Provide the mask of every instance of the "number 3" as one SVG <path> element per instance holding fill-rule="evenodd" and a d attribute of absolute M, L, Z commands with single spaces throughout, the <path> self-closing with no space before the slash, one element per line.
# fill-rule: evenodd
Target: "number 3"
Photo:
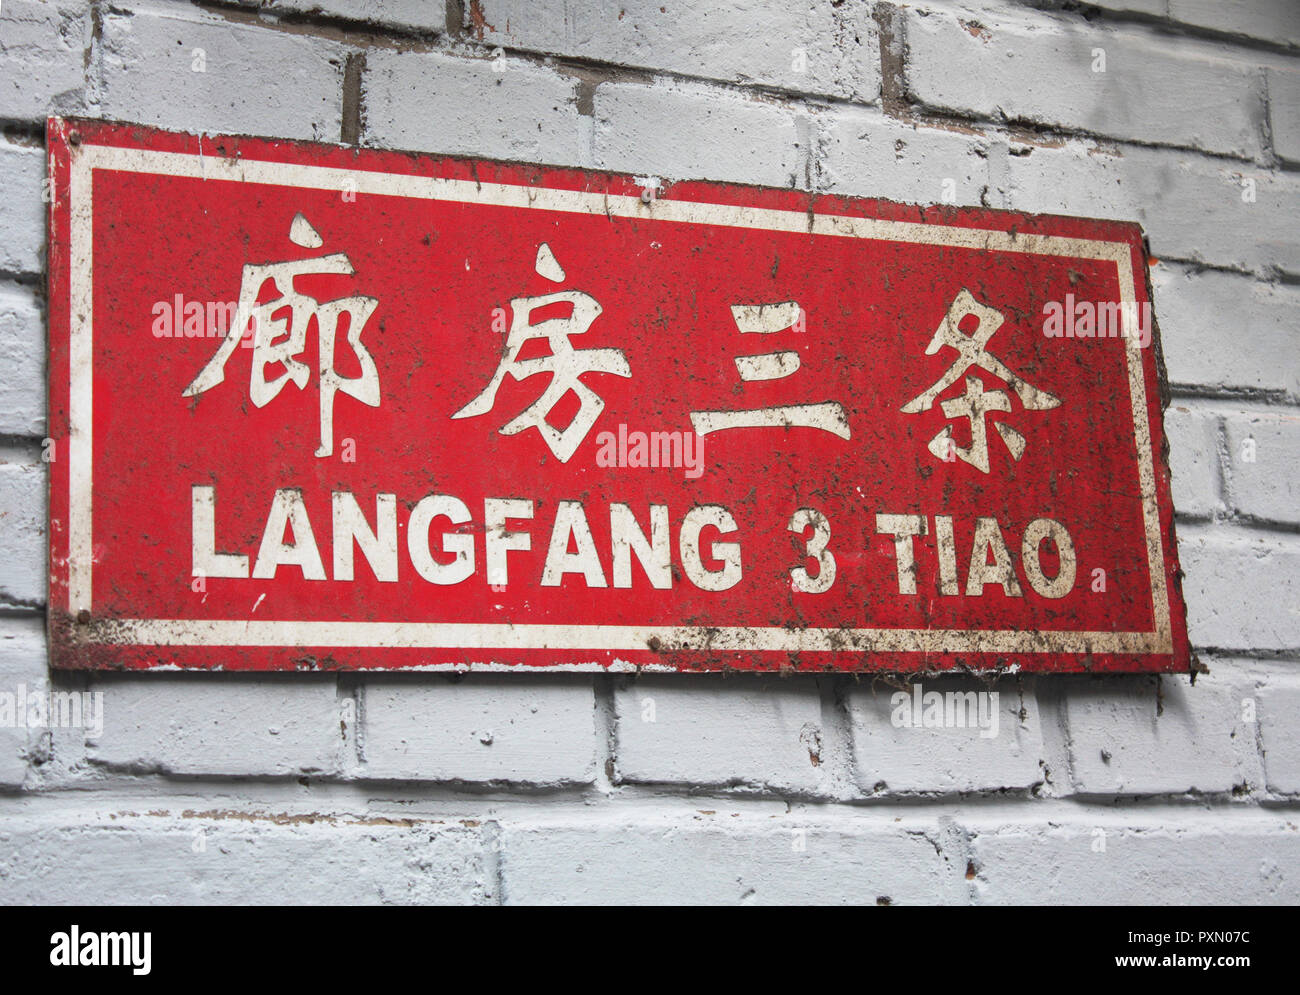
<path fill-rule="evenodd" d="M 833 584 L 836 573 L 836 564 L 833 554 L 826 549 L 832 532 L 827 518 L 819 511 L 809 508 L 801 508 L 793 514 L 788 525 L 788 531 L 801 535 L 810 525 L 814 530 L 806 545 L 805 556 L 818 561 L 818 571 L 815 577 L 810 576 L 804 565 L 791 569 L 792 585 L 796 591 L 815 594 L 827 591 Z"/>

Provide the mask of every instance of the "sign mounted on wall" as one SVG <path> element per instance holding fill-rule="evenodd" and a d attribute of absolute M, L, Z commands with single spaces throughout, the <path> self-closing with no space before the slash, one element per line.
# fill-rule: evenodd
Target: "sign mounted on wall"
<path fill-rule="evenodd" d="M 50 120 L 50 627 L 54 667 L 314 670 L 371 668 L 1172 671 L 1190 667 L 1163 444 L 1160 365 L 1136 225 L 953 208 L 927 208 L 709 183 L 660 184 L 580 171 L 243 138 L 199 137 L 89 121 Z"/>

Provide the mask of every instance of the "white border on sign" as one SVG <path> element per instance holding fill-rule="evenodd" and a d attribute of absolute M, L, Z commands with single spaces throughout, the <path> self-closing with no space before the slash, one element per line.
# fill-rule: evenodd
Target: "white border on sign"
<path fill-rule="evenodd" d="M 747 228 L 1115 262 L 1123 304 L 1137 304 L 1130 246 L 1126 243 L 938 225 L 717 204 L 607 194 L 86 144 L 70 149 L 70 326 L 68 608 L 72 616 L 92 608 L 93 225 L 92 176 L 94 169 L 327 190 L 354 189 L 357 193 L 680 223 Z M 1067 653 L 1172 654 L 1171 624 L 1141 350 L 1134 326 L 1136 307 L 1123 307 L 1124 334 L 1155 627 L 1153 632 L 1085 632 L 997 630 L 648 626 L 624 625 L 127 619 L 93 620 L 74 635 L 85 643 L 173 646 L 218 646 L 607 651 L 705 651 L 993 653 Z M 598 663 L 576 669 L 605 670 Z"/>

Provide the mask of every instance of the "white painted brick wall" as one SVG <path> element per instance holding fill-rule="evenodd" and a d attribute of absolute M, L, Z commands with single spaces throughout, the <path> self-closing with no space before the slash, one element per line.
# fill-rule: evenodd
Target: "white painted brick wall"
<path fill-rule="evenodd" d="M 1193 644 L 1224 649 L 1300 650 L 1300 559 L 1300 536 L 1286 533 L 1248 532 L 1232 528 L 1188 528 L 1180 534 L 1179 548 L 1181 565 L 1186 575 L 1183 584 L 1188 607 L 1189 630 Z"/>
<path fill-rule="evenodd" d="M 259 8 L 274 13 L 284 11 L 356 22 L 360 25 L 404 29 L 433 33 L 443 31 L 446 25 L 446 4 L 437 0 L 257 0 Z"/>
<path fill-rule="evenodd" d="M 979 206 L 994 180 L 989 161 L 992 142 L 966 131 L 919 127 L 901 122 L 878 111 L 836 107 L 819 117 L 821 189 L 838 194 L 879 197 L 910 203 L 939 203 L 950 189 L 951 203 Z"/>
<path fill-rule="evenodd" d="M 1101 796 L 1134 795 L 1224 794 L 1239 786 L 1260 784 L 1259 761 L 1253 726 L 1243 719 L 1240 703 L 1250 692 L 1216 667 L 1211 675 L 1200 675 L 1195 686 L 1184 676 L 1111 679 L 1082 679 L 1067 689 L 1065 717 L 1069 743 L 1071 780 L 1076 793 Z"/>
<path fill-rule="evenodd" d="M 617 727 L 615 775 L 620 783 L 658 783 L 765 789 L 812 794 L 828 783 L 830 771 L 819 691 L 813 681 L 739 677 L 720 680 L 709 676 L 689 683 L 666 677 L 643 678 L 615 692 Z"/>
<path fill-rule="evenodd" d="M 682 5 L 543 0 L 190 3 L 179 0 L 5 0 L 0 12 L 0 695 L 26 688 L 104 693 L 105 730 L 0 728 L 0 889 L 10 902 L 733 902 L 737 903 L 1300 902 L 1300 514 L 1300 348 L 1300 136 L 1296 5 L 1283 0 L 1230 5 L 1198 0 L 1101 0 L 1082 13 L 1057 4 L 736 2 Z M 1000 681 L 999 734 L 895 726 L 888 684 L 844 677 L 483 675 L 47 675 L 44 628 L 46 552 L 43 119 L 52 112 L 78 112 L 193 130 L 242 132 L 620 170 L 640 175 L 747 182 L 931 204 L 942 201 L 1142 222 L 1158 260 L 1150 271 L 1172 396 L 1167 426 L 1191 639 L 1209 674 L 1187 677 L 1019 677 Z M 982 686 L 954 677 L 926 689 L 975 690 Z M 1092 48 L 1106 49 L 1107 73 L 1091 73 Z M 881 23 L 894 35 L 882 64 Z"/>
<path fill-rule="evenodd" d="M 740 813 L 700 802 L 694 812 L 643 815 L 631 812 L 621 819 L 545 820 L 502 828 L 501 877 L 505 899 L 518 903 L 794 904 L 911 904 L 959 897 L 958 875 L 953 854 L 945 856 L 935 847 L 942 834 L 935 822 L 867 816 L 827 820 L 818 813 L 785 811 L 785 806 L 772 806 L 768 812 Z"/>
<path fill-rule="evenodd" d="M 590 678 L 557 677 L 550 679 L 487 676 L 451 684 L 444 676 L 412 682 L 408 679 L 367 681 L 363 692 L 361 741 L 362 777 L 422 781 L 510 782 L 539 786 L 589 783 L 595 776 L 595 710 Z"/>
<path fill-rule="evenodd" d="M 897 690 L 884 684 L 854 688 L 849 697 L 855 775 L 860 790 L 871 795 L 918 794 L 936 795 L 983 791 L 1028 790 L 1045 781 L 1044 767 L 1047 749 L 1043 739 L 1040 710 L 1032 690 L 1027 691 L 1008 681 L 999 685 L 997 736 L 981 736 L 978 730 L 936 727 L 918 728 L 895 725 L 893 697 Z M 924 691 L 967 693 L 986 689 L 976 680 L 947 679 L 923 682 Z"/>
<path fill-rule="evenodd" d="M 0 605 L 8 604 L 32 606 L 43 605 L 46 598 L 47 576 L 47 533 L 46 482 L 43 465 L 27 460 L 27 453 L 15 461 L 0 462 Z M 14 454 L 7 454 L 0 459 L 14 459 Z"/>
<path fill-rule="evenodd" d="M 1203 410 L 1176 403 L 1167 410 L 1165 417 L 1165 429 L 1170 449 L 1171 482 L 1175 509 L 1181 517 L 1208 518 L 1225 508 L 1220 496 L 1221 464 L 1219 445 L 1221 417 Z"/>
<path fill-rule="evenodd" d="M 52 111 L 70 114 L 84 112 L 86 108 L 85 58 L 91 43 L 92 28 L 88 0 L 11 0 L 0 9 L 0 118 L 36 122 Z"/>
<path fill-rule="evenodd" d="M 577 108 L 577 81 L 546 67 L 511 58 L 454 58 L 440 53 L 372 51 L 367 54 L 364 88 L 366 144 L 452 154 L 464 154 L 565 165 L 584 165 L 585 142 Z"/>
<path fill-rule="evenodd" d="M 1295 353 L 1296 339 L 1295 315 L 1300 307 L 1300 292 L 1291 286 L 1260 282 L 1235 273 L 1204 271 L 1162 263 L 1151 270 L 1155 309 L 1171 385 L 1199 392 L 1227 393 L 1258 392 L 1283 396 L 1293 403 L 1300 395 L 1300 364 L 1287 361 Z"/>
<path fill-rule="evenodd" d="M 1196 148 L 1251 159 L 1263 152 L 1263 73 L 1257 66 L 1204 56 L 1185 45 L 1169 46 L 1151 34 L 1101 28 L 1087 33 L 1069 31 L 1055 18 L 1015 12 L 993 18 L 965 18 L 950 11 L 908 7 L 904 32 L 908 54 L 907 84 L 925 105 L 991 120 L 1027 121 L 1121 139 Z"/>
<path fill-rule="evenodd" d="M 340 730 L 341 712 L 335 681 L 318 677 L 290 679 L 207 674 L 191 675 L 110 676 L 90 681 L 89 690 L 104 694 L 104 730 L 97 738 L 87 737 L 86 758 L 93 763 L 124 771 L 190 775 L 281 776 L 339 772 L 343 746 Z"/>
<path fill-rule="evenodd" d="M 39 303 L 32 288 L 17 284 L 0 282 L 0 368 L 5 372 L 0 378 L 0 434 L 19 436 L 42 436 L 45 424 L 45 365 L 43 319 Z"/>
<path fill-rule="evenodd" d="M 1168 0 L 1093 0 L 1093 5 L 1112 11 L 1134 13 L 1158 17 L 1166 17 L 1168 10 Z"/>
<path fill-rule="evenodd" d="M 35 617 L 6 619 L 0 633 L 0 689 L 16 694 L 19 688 L 40 693 L 47 690 L 48 670 L 46 662 L 46 648 L 42 620 Z M 29 728 L 24 721 L 0 728 L 0 787 L 11 788 L 21 787 L 27 779 L 29 752 L 37 746 L 41 730 Z"/>
<path fill-rule="evenodd" d="M 1273 149 L 1280 158 L 1292 163 L 1300 162 L 1300 72 L 1281 70 L 1271 70 L 1267 77 L 1269 97 L 1270 122 Z"/>
<path fill-rule="evenodd" d="M 481 904 L 488 896 L 481 841 L 474 828 L 440 821 L 252 813 L 224 808 L 221 804 L 197 799 L 190 807 L 171 810 L 155 802 L 142 804 L 141 812 L 57 806 L 33 812 L 30 806 L 14 806 L 0 815 L 0 874 L 6 901 L 16 904 L 74 903 L 92 905 L 111 903 L 168 906 L 194 904 L 312 904 L 326 895 L 338 903 Z"/>
<path fill-rule="evenodd" d="M 1139 813 L 1097 812 L 1095 818 L 1072 816 L 1063 824 L 1027 830 L 1012 816 L 1001 823 L 984 817 L 972 826 L 971 855 L 976 872 L 971 898 L 981 904 L 1019 904 L 1039 902 L 1049 895 L 1054 904 L 1233 905 L 1244 894 L 1260 905 L 1292 905 L 1300 866 L 1300 829 L 1284 815 L 1268 813 L 1213 813 L 1164 810 L 1162 819 Z"/>
<path fill-rule="evenodd" d="M 1168 14 L 1171 19 L 1199 27 L 1228 34 L 1244 35 L 1274 43 L 1300 46 L 1300 12 L 1291 0 L 1253 0 L 1243 3 L 1225 3 L 1220 0 L 1168 0 Z"/>
<path fill-rule="evenodd" d="M 98 109 L 107 117 L 190 131 L 224 132 L 337 141 L 341 133 L 342 81 L 346 50 L 334 41 L 232 22 L 185 5 L 167 4 L 148 6 L 141 4 L 124 13 L 108 12 L 104 16 Z"/>
<path fill-rule="evenodd" d="M 1300 526 L 1300 415 L 1271 413 L 1231 416 L 1226 421 L 1229 496 L 1234 511 L 1251 518 Z"/>
<path fill-rule="evenodd" d="M 34 145 L 23 145 L 0 139 L 0 183 L 6 195 L 0 199 L 0 229 L 3 233 L 0 243 L 0 272 L 15 274 L 34 274 L 40 272 L 44 253 L 45 203 L 42 196 L 45 173 L 45 157 L 41 148 Z"/>
<path fill-rule="evenodd" d="M 793 4 L 774 0 L 748 0 L 732 4 L 688 4 L 667 6 L 659 0 L 622 0 L 616 13 L 607 5 L 596 3 L 573 4 L 559 0 L 480 0 L 481 23 L 471 15 L 470 25 L 473 35 L 491 45 L 581 59 L 600 53 L 601 61 L 620 66 L 661 71 L 716 80 L 849 98 L 864 103 L 877 99 L 880 87 L 880 63 L 874 37 L 861 10 L 838 13 L 830 3 Z"/>
<path fill-rule="evenodd" d="M 595 164 L 604 169 L 667 179 L 712 179 L 786 187 L 806 187 L 809 170 L 807 155 L 809 124 L 807 119 L 771 102 L 712 90 L 699 84 L 662 82 L 655 85 L 604 83 L 595 90 Z"/>
<path fill-rule="evenodd" d="M 1288 671 L 1269 675 L 1260 685 L 1258 692 L 1258 710 L 1259 734 L 1267 785 L 1270 791 L 1292 795 L 1300 794 L 1300 683 L 1293 672 Z"/>
<path fill-rule="evenodd" d="M 1300 195 L 1300 184 L 1292 174 L 1270 171 L 1245 163 L 1206 157 L 1194 152 L 1161 151 L 1133 145 L 1110 151 L 1097 142 L 1071 140 L 1058 147 L 1033 145 L 1031 154 L 1009 156 L 1001 206 L 1016 210 L 1135 220 L 1142 224 L 1157 258 L 1201 262 L 1217 267 L 1256 271 L 1267 275 L 1271 269 L 1300 274 L 1300 238 L 1289 214 Z M 1254 201 L 1248 201 L 1246 181 L 1254 181 Z"/>

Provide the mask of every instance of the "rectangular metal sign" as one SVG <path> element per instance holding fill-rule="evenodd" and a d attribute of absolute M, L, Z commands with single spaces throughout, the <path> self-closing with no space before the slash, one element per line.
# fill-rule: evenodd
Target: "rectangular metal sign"
<path fill-rule="evenodd" d="M 373 668 L 1171 671 L 1190 667 L 1163 442 L 1161 373 L 1140 229 L 1132 224 L 883 202 L 700 182 L 670 183 L 573 170 L 234 137 L 193 136 L 90 121 L 50 120 L 50 619 L 54 667 L 320 670 Z"/>

